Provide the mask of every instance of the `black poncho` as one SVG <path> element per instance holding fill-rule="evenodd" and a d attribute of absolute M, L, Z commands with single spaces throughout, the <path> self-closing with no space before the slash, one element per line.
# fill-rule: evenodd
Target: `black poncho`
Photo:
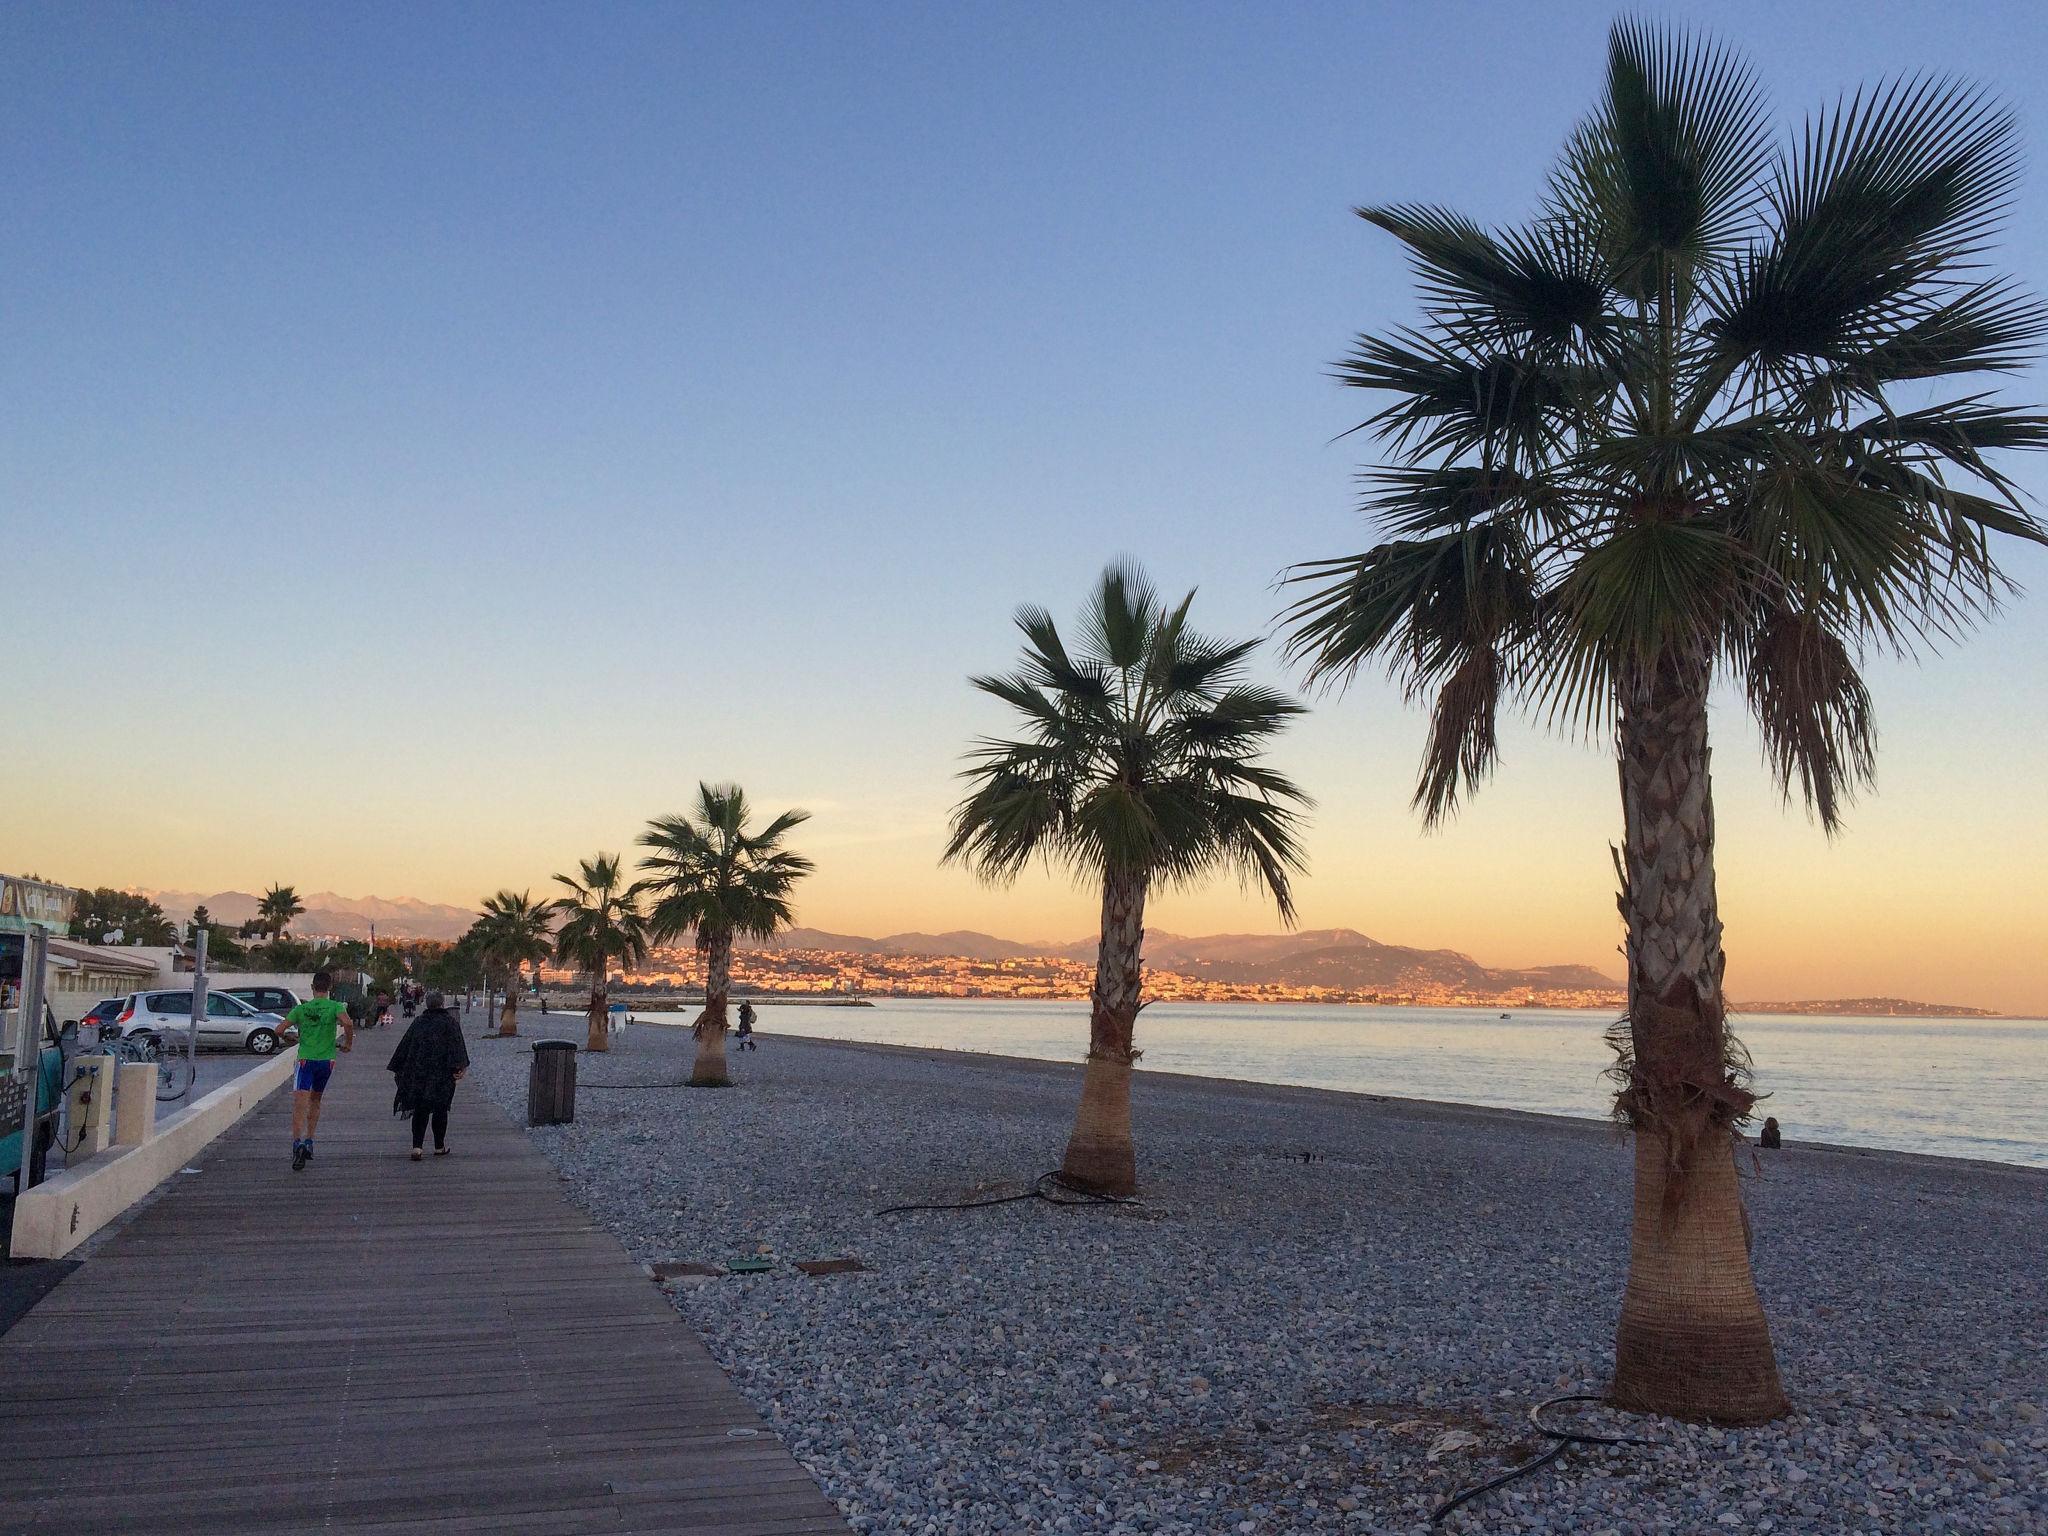
<path fill-rule="evenodd" d="M 406 1115 L 418 1110 L 446 1110 L 452 1103 L 457 1072 L 466 1069 L 469 1060 L 460 1025 L 446 1009 L 432 1009 L 412 1021 L 387 1065 L 396 1076 L 394 1114 Z"/>

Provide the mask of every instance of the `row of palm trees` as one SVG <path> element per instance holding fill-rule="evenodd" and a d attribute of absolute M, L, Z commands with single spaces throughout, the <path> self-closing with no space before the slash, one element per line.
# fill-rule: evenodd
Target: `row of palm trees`
<path fill-rule="evenodd" d="M 789 809 L 756 828 L 744 791 L 735 784 L 699 784 L 697 804 L 688 812 L 651 821 L 637 842 L 645 849 L 638 878 L 628 878 L 623 855 L 600 853 L 553 880 L 567 893 L 550 901 L 504 889 L 485 899 L 481 916 L 468 937 L 476 959 L 504 988 L 499 1033 L 516 1034 L 519 975 L 549 959 L 589 976 L 587 1049 L 608 1050 L 608 985 L 613 968 L 628 969 L 646 959 L 652 946 L 690 937 L 705 958 L 706 1002 L 696 1024 L 692 1086 L 730 1086 L 725 1050 L 733 946 L 737 937 L 767 938 L 792 921 L 791 892 L 814 865 L 785 845 L 788 834 L 809 818 L 805 810 Z"/>
<path fill-rule="evenodd" d="M 1338 376 L 1385 401 L 1360 425 L 1383 444 L 1363 505 L 1386 537 L 1366 552 L 1295 568 L 1285 645 L 1312 685 L 1340 683 L 1377 662 L 1432 710 L 1414 803 L 1434 825 L 1497 766 L 1499 707 L 1516 700 L 1563 728 L 1612 738 L 1621 784 L 1620 898 L 1628 973 L 1615 1112 L 1635 1133 L 1633 1232 L 1610 1397 L 1621 1406 L 1697 1419 L 1760 1422 L 1788 1406 L 1749 1261 L 1734 1151 L 1755 1098 L 1727 1017 L 1708 748 L 1709 688 L 1718 675 L 1741 684 L 1781 792 L 1797 790 L 1829 833 L 1874 766 L 1865 651 L 1907 652 L 1962 632 L 2010 586 L 1992 553 L 1994 535 L 2048 542 L 1995 455 L 2048 446 L 2048 416 L 1940 386 L 2018 367 L 2048 335 L 2048 310 L 1983 265 L 2017 170 L 2012 114 L 1955 82 L 1896 81 L 1821 112 L 1791 144 L 1776 143 L 1752 71 L 1720 45 L 1627 21 L 1611 31 L 1604 99 L 1568 142 L 1533 221 L 1491 231 L 1448 209 L 1409 204 L 1358 210 L 1408 247 L 1423 307 L 1416 326 L 1360 339 Z M 1020 669 L 973 682 L 1022 718 L 1021 732 L 974 746 L 945 855 L 1000 883 L 1042 860 L 1100 888 L 1101 926 L 1085 1075 L 1062 1173 L 1083 1189 L 1129 1194 L 1138 1184 L 1129 1106 L 1146 903 L 1155 889 L 1235 872 L 1291 919 L 1306 796 L 1264 757 L 1301 705 L 1247 677 L 1256 642 L 1205 639 L 1130 566 L 1111 566 L 1088 599 L 1073 645 L 1042 608 L 1020 610 Z M 779 846 L 798 811 L 749 836 L 742 796 L 705 786 L 693 814 L 651 824 L 641 879 L 627 885 L 616 856 L 586 862 L 552 905 L 501 891 L 484 916 L 513 964 L 551 952 L 593 975 L 591 1045 L 600 1049 L 605 966 L 688 931 L 708 957 L 694 1081 L 721 1082 L 731 939 L 787 923 L 789 887 L 811 866 Z"/>
<path fill-rule="evenodd" d="M 2048 543 L 1997 454 L 2048 447 L 2048 414 L 1999 404 L 1974 381 L 2022 366 L 2048 336 L 2048 309 L 1984 264 L 2017 173 L 2019 147 L 2011 111 L 1957 82 L 1896 80 L 1818 114 L 1790 145 L 1776 142 L 1754 74 L 1722 46 L 1682 33 L 1625 21 L 1611 31 L 1604 101 L 1569 141 L 1531 223 L 1494 232 L 1446 209 L 1409 204 L 1357 210 L 1407 246 L 1423 304 L 1418 325 L 1360 339 L 1338 376 L 1384 401 L 1362 424 L 1386 452 L 1365 474 L 1365 507 L 1386 537 L 1366 552 L 1298 567 L 1281 627 L 1311 683 L 1340 683 L 1377 662 L 1432 708 L 1414 804 L 1435 824 L 1495 768 L 1501 703 L 1517 699 L 1564 729 L 1612 735 L 1621 784 L 1620 907 L 1626 932 L 1627 1015 L 1617 1028 L 1616 1115 L 1635 1132 L 1632 1238 L 1610 1398 L 1623 1407 L 1726 1422 L 1761 1422 L 1788 1408 L 1754 1277 L 1734 1153 L 1753 1102 L 1746 1054 L 1728 1027 L 1709 765 L 1709 688 L 1718 675 L 1741 684 L 1781 793 L 1797 792 L 1830 835 L 1875 764 L 1865 652 L 1910 653 L 1963 632 L 2011 587 L 1993 552 L 1995 535 Z M 1235 870 L 1291 918 L 1301 792 L 1261 757 L 1299 705 L 1243 679 L 1250 644 L 1203 640 L 1130 569 L 1113 566 L 1090 598 L 1072 649 L 1042 609 L 1021 610 L 1022 668 L 974 683 L 1022 716 L 1022 733 L 976 746 L 946 854 L 1002 881 L 1042 858 L 1099 883 L 1103 916 L 1082 1101 L 1065 1160 L 1069 1181 L 1114 1193 L 1136 1188 L 1128 1102 L 1145 904 L 1152 888 Z"/>

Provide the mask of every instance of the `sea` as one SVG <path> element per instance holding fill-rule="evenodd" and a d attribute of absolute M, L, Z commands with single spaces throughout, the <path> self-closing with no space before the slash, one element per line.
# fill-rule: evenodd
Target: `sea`
<path fill-rule="evenodd" d="M 1161 1004 L 1145 1007 L 1136 1030 L 1141 1069 L 1508 1108 L 1599 1120 L 1612 1096 L 1603 1074 L 1614 1060 L 1604 1038 L 1612 1018 L 1590 1011 L 1263 1004 Z M 1786 1139 L 1987 1160 L 2048 1168 L 2048 1021 L 1750 1014 L 1732 1021 L 1754 1062 L 1754 1088 L 1765 1096 L 1756 1114 L 1777 1117 Z M 757 997 L 764 1047 L 776 1032 L 1074 1062 L 1086 1053 L 1086 1004 L 1070 1001 L 877 998 L 872 1007 L 788 1006 Z M 689 1016 L 648 1014 L 643 1021 L 686 1022 Z"/>

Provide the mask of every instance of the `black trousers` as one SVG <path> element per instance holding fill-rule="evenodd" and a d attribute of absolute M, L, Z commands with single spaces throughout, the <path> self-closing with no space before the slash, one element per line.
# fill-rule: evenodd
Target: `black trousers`
<path fill-rule="evenodd" d="M 412 1146 L 416 1149 L 422 1148 L 426 1131 L 431 1120 L 434 1141 L 437 1149 L 444 1146 L 449 1112 L 446 1107 L 432 1110 L 421 1108 L 414 1111 L 412 1117 Z"/>

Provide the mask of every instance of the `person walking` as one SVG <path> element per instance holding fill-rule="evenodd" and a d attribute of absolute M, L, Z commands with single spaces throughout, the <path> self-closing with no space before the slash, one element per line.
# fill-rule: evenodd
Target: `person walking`
<path fill-rule="evenodd" d="M 753 1040 L 754 1026 L 757 1015 L 750 1001 L 742 1000 L 738 1016 L 738 1050 L 753 1050 L 757 1048 Z"/>
<path fill-rule="evenodd" d="M 431 1124 L 437 1157 L 447 1155 L 446 1130 L 456 1083 L 465 1075 L 469 1060 L 459 1022 L 446 1007 L 440 991 L 426 992 L 423 1012 L 410 1024 L 387 1065 L 396 1078 L 394 1114 L 411 1116 L 411 1161 L 422 1161 L 425 1135 Z"/>
<path fill-rule="evenodd" d="M 320 969 L 312 978 L 313 997 L 294 1006 L 284 1021 L 287 1028 L 296 1034 L 298 1045 L 294 1084 L 292 1131 L 292 1170 L 301 1172 L 312 1159 L 323 1094 L 330 1081 L 337 1051 L 352 1051 L 354 1027 L 345 1004 L 332 997 L 332 973 Z"/>

